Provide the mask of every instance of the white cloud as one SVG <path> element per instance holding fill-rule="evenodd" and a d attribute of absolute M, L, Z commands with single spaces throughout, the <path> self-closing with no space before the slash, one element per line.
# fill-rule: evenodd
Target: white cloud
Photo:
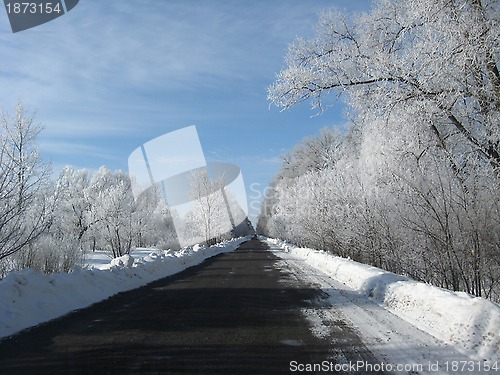
<path fill-rule="evenodd" d="M 0 50 L 3 57 L 0 69 L 0 105 L 10 111 L 20 97 L 28 110 L 37 109 L 37 119 L 45 126 L 43 147 L 57 159 L 68 155 L 85 155 L 85 146 L 94 155 L 101 155 L 104 163 L 111 160 L 117 147 L 133 148 L 156 136 L 193 123 L 221 123 L 225 128 L 242 126 L 234 119 L 251 117 L 257 111 L 266 111 L 265 89 L 281 66 L 287 43 L 292 42 L 296 36 L 310 33 L 319 10 L 333 4 L 327 0 L 310 1 L 290 0 L 256 1 L 134 0 L 84 0 L 65 16 L 30 30 L 11 34 L 4 11 L 0 14 Z M 96 144 L 108 137 L 110 146 L 104 153 Z M 333 3 L 342 6 L 350 2 L 342 0 Z M 125 146 L 116 138 L 129 140 Z"/>

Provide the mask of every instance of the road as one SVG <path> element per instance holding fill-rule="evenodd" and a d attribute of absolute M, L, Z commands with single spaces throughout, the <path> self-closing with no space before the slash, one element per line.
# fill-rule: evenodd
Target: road
<path fill-rule="evenodd" d="M 322 291 L 304 283 L 280 267 L 279 259 L 268 250 L 265 244 L 255 239 L 244 243 L 234 252 L 217 256 L 174 276 L 160 280 L 141 288 L 115 296 L 107 300 L 19 334 L 0 342 L 0 374 L 7 374 L 266 374 L 289 374 L 309 364 L 326 364 L 333 366 L 334 352 L 353 362 L 359 361 L 378 362 L 353 331 L 338 320 L 336 347 L 332 349 L 332 341 L 319 338 L 311 333 L 310 326 L 301 311 L 311 307 L 318 308 Z"/>

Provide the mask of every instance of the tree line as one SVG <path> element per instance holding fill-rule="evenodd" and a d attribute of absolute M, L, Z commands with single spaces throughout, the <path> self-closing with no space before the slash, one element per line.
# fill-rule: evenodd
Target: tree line
<path fill-rule="evenodd" d="M 131 176 L 122 171 L 112 171 L 105 167 L 93 172 L 87 169 L 76 170 L 70 166 L 65 167 L 56 178 L 52 177 L 50 166 L 42 160 L 36 141 L 43 127 L 35 123 L 34 116 L 26 111 L 20 101 L 13 116 L 4 110 L 0 114 L 0 277 L 12 270 L 31 268 L 49 273 L 70 271 L 76 266 L 82 266 L 87 255 L 96 250 L 107 250 L 110 257 L 118 257 L 128 253 L 136 247 L 179 250 L 179 234 L 189 240 L 213 243 L 234 236 L 244 236 L 254 231 L 244 212 L 234 209 L 234 204 L 230 197 L 223 201 L 217 199 L 224 187 L 202 175 L 192 175 L 192 195 L 196 202 L 180 225 L 174 226 L 173 215 L 179 215 L 170 209 L 157 187 L 151 187 L 136 198 L 133 193 Z M 228 203 L 238 215 L 238 225 L 224 228 L 221 223 L 229 210 Z M 211 194 L 216 189 L 218 195 Z"/>
<path fill-rule="evenodd" d="M 350 124 L 342 131 L 324 130 L 320 135 L 305 140 L 283 159 L 283 165 L 271 184 L 274 193 L 267 196 L 258 224 L 259 232 L 303 245 L 320 248 L 440 286 L 500 301 L 500 76 L 498 68 L 499 38 L 499 1 L 477 0 L 422 0 L 412 1 L 389 0 L 376 3 L 370 12 L 349 17 L 341 12 L 329 10 L 321 14 L 315 37 L 308 40 L 299 38 L 289 49 L 285 66 L 269 90 L 269 99 L 283 110 L 310 99 L 314 108 L 321 112 L 340 97 L 348 105 Z"/>

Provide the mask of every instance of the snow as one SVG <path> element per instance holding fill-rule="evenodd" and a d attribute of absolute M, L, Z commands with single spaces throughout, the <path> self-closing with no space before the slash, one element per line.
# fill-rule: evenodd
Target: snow
<path fill-rule="evenodd" d="M 156 280 L 172 275 L 190 267 L 200 264 L 204 260 L 219 254 L 235 250 L 242 243 L 250 238 L 242 237 L 208 247 L 197 245 L 174 252 L 169 250 L 138 249 L 132 253 L 112 260 L 103 252 L 96 252 L 86 267 L 77 269 L 70 273 L 47 274 L 29 269 L 9 273 L 0 283 L 0 338 L 9 336 L 19 331 L 59 317 L 77 309 L 84 308 L 118 293 L 138 288 Z"/>
<path fill-rule="evenodd" d="M 313 306 L 302 309 L 315 336 L 335 341 L 337 330 L 350 329 L 355 331 L 369 350 L 385 364 L 421 365 L 416 374 L 451 374 L 451 364 L 465 361 L 475 369 L 471 373 L 483 372 L 485 363 L 492 365 L 500 359 L 500 307 L 492 302 L 465 294 L 453 292 L 425 284 L 347 259 L 336 257 L 323 251 L 292 246 L 278 240 L 266 239 L 273 253 L 280 257 L 279 267 L 287 270 L 290 277 L 303 280 L 324 293 L 319 309 Z M 0 337 L 6 337 L 26 328 L 42 323 L 105 299 L 117 293 L 137 288 L 195 265 L 212 256 L 233 250 L 248 238 L 241 238 L 210 247 L 196 245 L 175 252 L 149 249 L 137 249 L 131 254 L 112 260 L 104 253 L 96 252 L 86 266 L 67 274 L 46 274 L 28 269 L 8 274 L 0 283 Z M 332 358 L 340 364 L 349 362 L 339 346 L 332 345 Z M 338 321 L 345 323 L 346 327 L 339 326 Z"/>
<path fill-rule="evenodd" d="M 350 260 L 334 256 L 324 251 L 296 247 L 279 240 L 262 238 L 267 241 L 272 251 L 282 259 L 282 267 L 290 269 L 296 275 L 309 280 L 311 284 L 321 288 L 328 296 L 328 302 L 332 309 L 308 309 L 304 311 L 311 324 L 311 329 L 318 337 L 327 337 L 331 332 L 325 320 L 338 320 L 339 314 L 361 332 L 361 336 L 372 351 L 392 362 L 405 360 L 420 363 L 436 359 L 442 364 L 453 359 L 457 361 L 470 360 L 480 363 L 493 363 L 500 359 L 500 307 L 490 301 L 459 292 L 454 292 L 415 281 L 408 278 Z"/>

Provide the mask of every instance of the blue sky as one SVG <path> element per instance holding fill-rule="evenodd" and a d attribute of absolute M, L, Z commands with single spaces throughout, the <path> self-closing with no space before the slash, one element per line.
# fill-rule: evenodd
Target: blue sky
<path fill-rule="evenodd" d="M 349 11 L 369 10 L 370 0 L 256 0 L 252 1 L 194 0 L 80 0 L 78 6 L 62 17 L 38 27 L 12 34 L 4 8 L 0 12 L 0 107 L 11 112 L 20 98 L 28 110 L 36 110 L 36 118 L 45 128 L 38 142 L 44 158 L 52 163 L 55 173 L 68 164 L 78 168 L 96 169 L 103 165 L 113 169 L 127 170 L 127 158 L 134 149 L 157 136 L 190 125 L 196 125 L 207 160 L 230 162 L 240 165 L 250 200 L 259 195 L 254 191 L 263 189 L 280 167 L 280 157 L 303 138 L 316 133 L 324 126 L 332 127 L 344 123 L 342 103 L 317 117 L 306 103 L 283 113 L 268 104 L 266 90 L 284 64 L 287 47 L 298 36 L 310 37 L 320 11 L 334 6 Z"/>

